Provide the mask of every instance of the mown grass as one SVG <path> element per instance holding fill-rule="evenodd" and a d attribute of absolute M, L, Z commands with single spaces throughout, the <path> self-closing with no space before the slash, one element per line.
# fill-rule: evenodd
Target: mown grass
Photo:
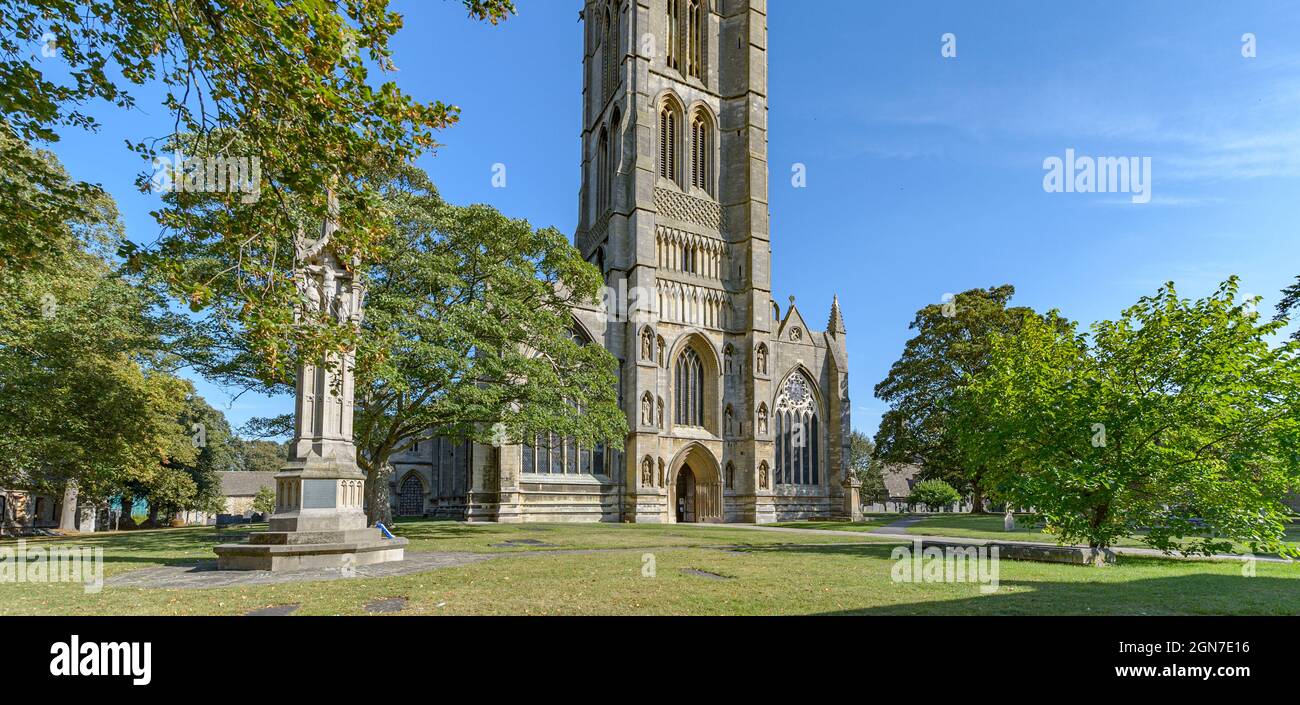
<path fill-rule="evenodd" d="M 927 517 L 906 528 L 906 532 L 911 534 L 948 536 L 958 538 L 972 538 L 998 540 L 1036 541 L 1058 543 L 1057 537 L 1044 531 L 1032 523 L 1032 519 L 1023 518 L 1013 531 L 1005 531 L 1002 515 L 941 514 Z M 1288 544 L 1300 546 L 1300 524 L 1292 524 L 1287 528 L 1285 539 Z M 1114 545 L 1126 547 L 1140 547 L 1146 545 L 1136 536 L 1121 539 Z M 1246 544 L 1234 544 L 1234 551 L 1244 553 L 1250 549 Z"/>
<path fill-rule="evenodd" d="M 405 614 L 443 615 L 500 614 L 756 614 L 1300 614 L 1300 566 L 1256 563 L 1254 577 L 1245 577 L 1241 564 L 1126 558 L 1106 569 L 1003 560 L 999 565 L 999 590 L 984 595 L 975 583 L 901 583 L 891 580 L 893 539 L 757 531 L 732 527 L 616 525 L 469 525 L 447 522 L 420 521 L 399 523 L 396 531 L 412 540 L 411 551 L 462 551 L 498 554 L 491 560 L 413 575 L 228 588 L 180 589 L 106 588 L 88 596 L 79 585 L 0 584 L 0 614 L 240 614 L 271 605 L 300 604 L 296 614 L 361 615 L 368 601 L 399 596 L 409 600 Z M 219 541 L 212 529 L 177 529 L 35 540 L 28 545 L 63 543 L 104 547 L 107 574 L 156 565 L 188 565 L 212 558 L 211 547 Z M 548 546 L 517 544 L 510 541 L 537 540 Z M 559 549 L 594 550 L 572 554 Z"/>

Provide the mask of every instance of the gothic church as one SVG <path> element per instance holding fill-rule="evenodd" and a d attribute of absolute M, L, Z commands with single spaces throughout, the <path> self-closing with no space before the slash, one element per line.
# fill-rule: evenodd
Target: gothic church
<path fill-rule="evenodd" d="M 811 329 L 791 299 L 784 311 L 772 296 L 768 202 L 766 0 L 586 0 L 580 216 L 574 245 L 603 272 L 610 290 L 643 292 L 640 311 L 616 311 L 623 299 L 573 311 L 578 335 L 611 351 L 620 361 L 620 396 L 630 431 L 623 451 L 579 447 L 573 440 L 544 434 L 525 445 L 489 446 L 434 438 L 395 458 L 391 490 L 394 513 L 501 522 L 582 521 L 631 522 L 768 522 L 796 518 L 853 516 L 857 511 L 857 482 L 848 471 L 849 419 L 846 334 L 838 302 L 832 302 L 825 332 Z"/>

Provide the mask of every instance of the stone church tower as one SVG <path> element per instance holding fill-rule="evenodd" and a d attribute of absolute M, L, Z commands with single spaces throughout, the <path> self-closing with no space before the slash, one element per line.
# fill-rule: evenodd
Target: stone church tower
<path fill-rule="evenodd" d="M 603 345 L 620 360 L 620 398 L 629 422 L 624 452 L 577 448 L 571 441 L 542 434 L 531 445 L 478 448 L 465 461 L 464 495 L 448 505 L 471 519 L 495 521 L 760 522 L 791 518 L 853 515 L 856 510 L 856 484 L 847 478 L 849 414 L 845 331 L 838 303 L 833 303 L 826 332 L 811 331 L 791 299 L 784 315 L 772 296 L 768 195 L 766 0 L 586 0 L 584 8 L 582 179 L 575 246 L 604 273 L 608 295 L 600 306 L 574 311 L 575 329 L 592 343 Z M 397 500 L 419 486 L 404 476 L 421 471 L 414 457 L 408 471 L 399 466 L 394 487 Z M 425 511 L 448 503 L 426 492 Z"/>

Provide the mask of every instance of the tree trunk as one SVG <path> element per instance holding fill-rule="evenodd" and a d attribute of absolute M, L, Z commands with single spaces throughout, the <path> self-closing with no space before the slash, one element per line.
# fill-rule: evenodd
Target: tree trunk
<path fill-rule="evenodd" d="M 76 527 L 77 508 L 78 486 L 76 481 L 71 479 L 66 482 L 63 495 L 62 506 L 58 528 L 63 531 L 74 531 Z"/>
<path fill-rule="evenodd" d="M 378 523 L 383 523 L 387 526 L 392 525 L 392 516 L 388 484 L 393 471 L 392 467 L 385 458 L 384 462 L 372 462 L 370 467 L 367 471 L 366 490 L 366 509 L 368 522 L 372 526 Z"/>
<path fill-rule="evenodd" d="M 972 477 L 972 506 L 970 514 L 983 514 L 987 513 L 984 506 L 985 497 L 981 482 L 986 474 L 986 469 L 982 468 Z"/>
<path fill-rule="evenodd" d="M 132 509 L 134 502 L 134 498 L 129 492 L 124 492 L 120 499 L 120 509 L 117 523 L 113 529 L 120 529 L 124 528 L 128 529 L 135 528 L 135 524 L 131 516 Z"/>

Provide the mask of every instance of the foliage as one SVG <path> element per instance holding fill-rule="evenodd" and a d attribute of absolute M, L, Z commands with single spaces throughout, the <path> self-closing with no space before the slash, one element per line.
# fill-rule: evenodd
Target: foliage
<path fill-rule="evenodd" d="M 603 441 L 620 448 L 627 426 L 617 403 L 616 360 L 599 345 L 584 345 L 576 332 L 570 306 L 595 302 L 603 279 L 555 228 L 534 229 L 527 221 L 510 219 L 486 205 L 456 206 L 444 202 L 422 171 L 409 166 L 384 179 L 381 192 L 395 221 L 381 244 L 382 257 L 367 272 L 366 314 L 357 336 L 354 433 L 369 492 L 383 488 L 382 472 L 391 457 L 427 433 L 494 444 L 525 439 L 542 430 L 575 437 L 587 447 Z M 255 345 L 243 332 L 207 319 L 185 339 L 204 373 L 227 384 L 258 385 Z M 260 419 L 258 435 L 280 435 L 288 430 L 290 418 Z M 274 388 L 288 392 L 288 379 Z"/>
<path fill-rule="evenodd" d="M 223 413 L 212 406 L 191 390 L 179 420 L 182 433 L 189 434 L 191 444 L 197 453 L 192 463 L 173 458 L 164 463 L 167 467 L 185 472 L 194 483 L 194 495 L 178 505 L 170 505 L 163 508 L 170 514 L 193 509 L 213 514 L 225 508 L 219 472 L 239 469 L 237 441 Z M 157 504 L 153 495 L 148 493 L 151 507 Z"/>
<path fill-rule="evenodd" d="M 1125 535 L 1140 534 L 1145 543 L 1162 550 L 1207 553 L 1229 549 L 1233 540 L 1249 544 L 1257 553 L 1287 550 L 1280 542 L 1290 513 L 1282 499 L 1300 477 L 1300 344 L 1269 345 L 1282 322 L 1261 323 L 1251 301 L 1237 301 L 1237 280 L 1232 277 L 1207 298 L 1194 301 L 1178 298 L 1172 282 L 1125 311 L 1119 320 L 1094 323 L 1090 335 L 1077 335 L 1074 324 L 1055 316 L 1029 319 L 1017 336 L 995 336 L 990 365 L 959 402 L 967 414 L 983 414 L 984 425 L 960 429 L 963 448 L 994 469 L 1000 489 L 1013 504 L 1032 507 L 1063 540 L 1104 548 Z"/>
<path fill-rule="evenodd" d="M 949 484 L 939 479 L 930 479 L 919 482 L 914 486 L 908 499 L 908 503 L 924 505 L 932 511 L 937 511 L 943 507 L 960 502 L 962 498 L 960 493 Z"/>
<path fill-rule="evenodd" d="M 121 236 L 121 226 L 113 200 L 99 193 L 79 205 L 83 218 L 56 224 L 64 245 L 51 251 L 43 267 L 9 268 L 0 273 L 0 485 L 25 486 L 59 494 L 68 480 L 76 480 L 83 495 L 104 499 L 129 482 L 153 482 L 165 458 L 192 463 L 196 452 L 178 422 L 190 387 L 169 373 L 169 358 L 160 354 L 170 318 L 155 297 L 115 271 L 105 249 Z M 63 170 L 49 153 L 28 152 L 28 157 L 42 161 L 53 174 Z"/>
<path fill-rule="evenodd" d="M 235 444 L 237 461 L 237 469 L 244 471 L 259 472 L 277 472 L 284 468 L 287 458 L 288 449 L 286 443 L 276 442 L 263 439 L 254 439 L 250 440 L 238 439 Z"/>
<path fill-rule="evenodd" d="M 1293 310 L 1300 306 L 1300 277 L 1297 277 L 1297 281 L 1282 291 L 1283 297 L 1276 307 L 1276 315 L 1275 320 L 1285 322 L 1288 318 Z M 1294 340 L 1300 341 L 1300 329 L 1291 334 Z"/>
<path fill-rule="evenodd" d="M 875 445 L 871 438 L 859 431 L 853 430 L 850 436 L 850 447 L 849 466 L 861 483 L 860 500 L 863 504 L 883 503 L 888 500 L 889 494 L 883 478 L 883 464 L 875 458 Z"/>
<path fill-rule="evenodd" d="M 269 516 L 275 512 L 276 500 L 275 492 L 270 486 L 263 486 L 258 489 L 253 500 L 252 507 L 254 512 Z"/>
<path fill-rule="evenodd" d="M 892 365 L 887 377 L 875 387 L 875 395 L 892 406 L 883 417 L 875 439 L 877 460 L 887 464 L 916 464 L 922 467 L 921 478 L 940 478 L 972 495 L 972 512 L 983 512 L 987 468 L 965 455 L 958 445 L 953 430 L 954 401 L 962 389 L 978 376 L 989 363 L 990 341 L 994 336 L 1012 334 L 1027 320 L 1038 316 L 1031 308 L 1007 307 L 1015 288 L 1005 285 L 993 288 L 969 290 L 939 304 L 930 304 L 919 310 L 910 326 L 917 333 L 908 341 L 901 357 Z M 978 415 L 966 421 L 978 423 Z"/>
<path fill-rule="evenodd" d="M 148 84 L 160 86 L 176 134 L 193 135 L 198 154 L 257 159 L 267 170 L 256 178 L 256 198 L 234 189 L 222 193 L 199 229 L 183 209 L 155 214 L 164 230 L 157 244 L 143 251 L 126 242 L 122 251 L 135 271 L 150 271 L 176 298 L 240 325 L 261 363 L 260 376 L 274 380 L 291 374 L 295 347 L 305 346 L 310 359 L 348 331 L 293 327 L 292 236 L 305 225 L 298 208 L 310 208 L 316 222 L 326 213 L 325 188 L 332 187 L 339 197 L 343 227 L 335 238 L 348 260 L 364 266 L 376 258 L 375 245 L 388 231 L 389 218 L 378 195 L 361 176 L 370 170 L 407 163 L 435 145 L 433 133 L 458 121 L 458 108 L 441 102 L 419 103 L 388 81 L 374 86 L 369 67 L 395 71 L 388 41 L 402 26 L 402 17 L 388 9 L 386 0 L 304 0 L 300 2 L 218 2 L 214 0 L 0 0 L 0 174 L 6 175 L 0 195 L 0 272 L 48 259 L 59 247 L 50 225 L 80 218 L 79 206 L 98 189 L 66 180 L 23 146 L 57 141 L 59 128 L 99 129 L 88 107 L 108 103 L 120 109 L 138 108 L 127 88 Z M 511 0 L 462 0 L 471 17 L 495 24 L 515 12 Z M 145 160 L 169 161 L 157 146 L 170 138 L 141 138 L 130 147 Z M 138 184 L 147 190 L 149 177 L 142 174 Z"/>

